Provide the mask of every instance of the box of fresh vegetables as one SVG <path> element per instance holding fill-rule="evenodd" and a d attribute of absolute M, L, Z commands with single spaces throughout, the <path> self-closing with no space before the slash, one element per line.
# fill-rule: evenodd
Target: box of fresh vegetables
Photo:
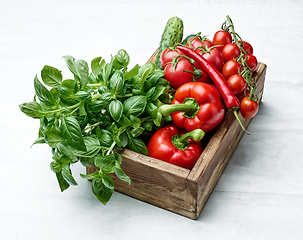
<path fill-rule="evenodd" d="M 130 55 L 122 49 L 107 62 L 101 57 L 94 58 L 89 65 L 86 61 L 68 55 L 63 57 L 68 68 L 74 75 L 74 79 L 64 79 L 61 71 L 48 65 L 44 66 L 40 75 L 42 82 L 35 76 L 34 81 L 35 97 L 33 101 L 18 105 L 21 111 L 30 117 L 41 120 L 37 137 L 33 144 L 48 144 L 51 149 L 50 169 L 55 173 L 61 191 L 78 184 L 72 173 L 72 166 L 77 163 L 82 164 L 86 169 L 86 173 L 80 174 L 82 178 L 91 181 L 92 192 L 102 204 L 107 204 L 115 190 L 140 200 L 193 219 L 197 219 L 243 134 L 250 134 L 246 129 L 253 117 L 257 114 L 263 93 L 266 70 L 266 65 L 258 61 L 254 55 L 252 45 L 241 39 L 240 34 L 236 33 L 231 19 L 228 15 L 226 20 L 210 40 L 199 33 L 183 37 L 183 21 L 176 16 L 168 20 L 157 49 L 145 65 L 137 64 L 129 70 Z"/>

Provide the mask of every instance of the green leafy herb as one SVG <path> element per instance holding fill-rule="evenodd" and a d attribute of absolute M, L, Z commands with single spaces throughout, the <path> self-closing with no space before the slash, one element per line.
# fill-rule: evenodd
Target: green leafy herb
<path fill-rule="evenodd" d="M 35 94 L 34 101 L 18 105 L 20 110 L 29 117 L 41 120 L 37 138 L 32 144 L 47 144 L 51 148 L 52 156 L 50 168 L 55 174 L 61 191 L 65 191 L 69 186 L 78 184 L 73 176 L 71 169 L 72 165 L 80 162 L 84 167 L 88 164 L 97 166 L 99 170 L 89 175 L 80 174 L 81 177 L 92 181 L 92 191 L 100 202 L 106 204 L 112 196 L 114 189 L 114 182 L 109 174 L 115 174 L 121 180 L 131 184 L 131 179 L 126 175 L 121 167 L 122 158 L 118 151 L 126 148 L 148 156 L 144 136 L 144 132 L 152 133 L 166 122 L 158 110 L 161 105 L 170 103 L 171 99 L 168 82 L 164 78 L 163 70 L 156 70 L 154 63 L 148 63 L 141 66 L 137 63 L 133 68 L 128 69 L 130 58 L 127 52 L 122 49 L 107 63 L 102 57 L 95 57 L 89 65 L 86 61 L 76 59 L 69 55 L 63 57 L 68 68 L 73 75 L 74 79 L 64 79 L 61 71 L 51 66 L 45 65 L 41 71 L 42 83 L 38 78 L 37 74 L 34 78 L 34 86 Z"/>

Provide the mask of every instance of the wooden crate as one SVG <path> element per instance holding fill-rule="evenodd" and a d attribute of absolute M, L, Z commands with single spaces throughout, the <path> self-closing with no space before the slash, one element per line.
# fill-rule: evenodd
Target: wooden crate
<path fill-rule="evenodd" d="M 188 170 L 126 149 L 121 153 L 123 160 L 121 167 L 124 171 L 131 179 L 131 185 L 119 179 L 114 175 L 111 175 L 114 181 L 116 191 L 170 211 L 182 215 L 191 219 L 197 219 L 221 175 L 230 158 L 244 133 L 232 112 L 228 112 L 222 122 L 207 141 L 206 147 L 192 170 Z M 256 93 L 260 102 L 262 97 L 266 72 L 266 65 L 260 62 L 257 70 L 254 74 L 254 78 L 257 83 Z M 86 169 L 88 175 L 99 169 L 94 166 L 88 165 Z M 241 121 L 246 129 L 251 120 L 245 120 L 240 116 Z M 154 62 L 156 57 L 156 51 L 147 62 Z"/>

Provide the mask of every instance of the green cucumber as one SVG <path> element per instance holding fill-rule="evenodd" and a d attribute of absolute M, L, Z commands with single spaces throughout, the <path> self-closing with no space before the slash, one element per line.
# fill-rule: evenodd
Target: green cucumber
<path fill-rule="evenodd" d="M 161 65 L 160 58 L 161 55 L 163 51 L 164 50 L 169 47 L 173 47 L 176 43 L 181 43 L 183 36 L 183 28 L 184 30 L 183 22 L 180 18 L 176 17 L 173 17 L 168 20 L 163 33 L 161 39 L 159 46 L 157 55 L 155 63 L 157 69 L 163 69 Z"/>

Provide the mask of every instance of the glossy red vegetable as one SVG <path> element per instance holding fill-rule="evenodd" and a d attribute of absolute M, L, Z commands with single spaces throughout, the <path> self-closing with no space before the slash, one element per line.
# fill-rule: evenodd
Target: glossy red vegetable
<path fill-rule="evenodd" d="M 214 34 L 212 42 L 214 42 L 213 43 L 219 51 L 222 51 L 223 47 L 227 44 L 232 42 L 232 35 L 227 31 L 223 30 L 219 30 Z"/>
<path fill-rule="evenodd" d="M 225 109 L 220 94 L 215 86 L 202 82 L 189 82 L 179 87 L 175 93 L 175 98 L 170 105 L 164 105 L 159 108 L 160 113 L 165 116 L 170 114 L 174 123 L 177 127 L 191 131 L 195 129 L 201 129 L 205 132 L 208 132 L 212 130 L 217 126 L 218 126 L 223 119 L 225 114 Z"/>
<path fill-rule="evenodd" d="M 245 97 L 241 100 L 240 111 L 241 115 L 246 119 L 250 119 L 256 115 L 258 111 L 259 107 L 258 102 L 248 98 L 249 97 Z"/>
<path fill-rule="evenodd" d="M 203 150 L 203 143 L 199 140 L 203 139 L 204 133 L 201 129 L 197 129 L 191 132 L 187 132 L 184 130 L 178 128 L 174 125 L 168 125 L 160 129 L 155 132 L 147 145 L 148 152 L 151 157 L 188 169 L 192 169 L 192 168 L 200 156 Z"/>

